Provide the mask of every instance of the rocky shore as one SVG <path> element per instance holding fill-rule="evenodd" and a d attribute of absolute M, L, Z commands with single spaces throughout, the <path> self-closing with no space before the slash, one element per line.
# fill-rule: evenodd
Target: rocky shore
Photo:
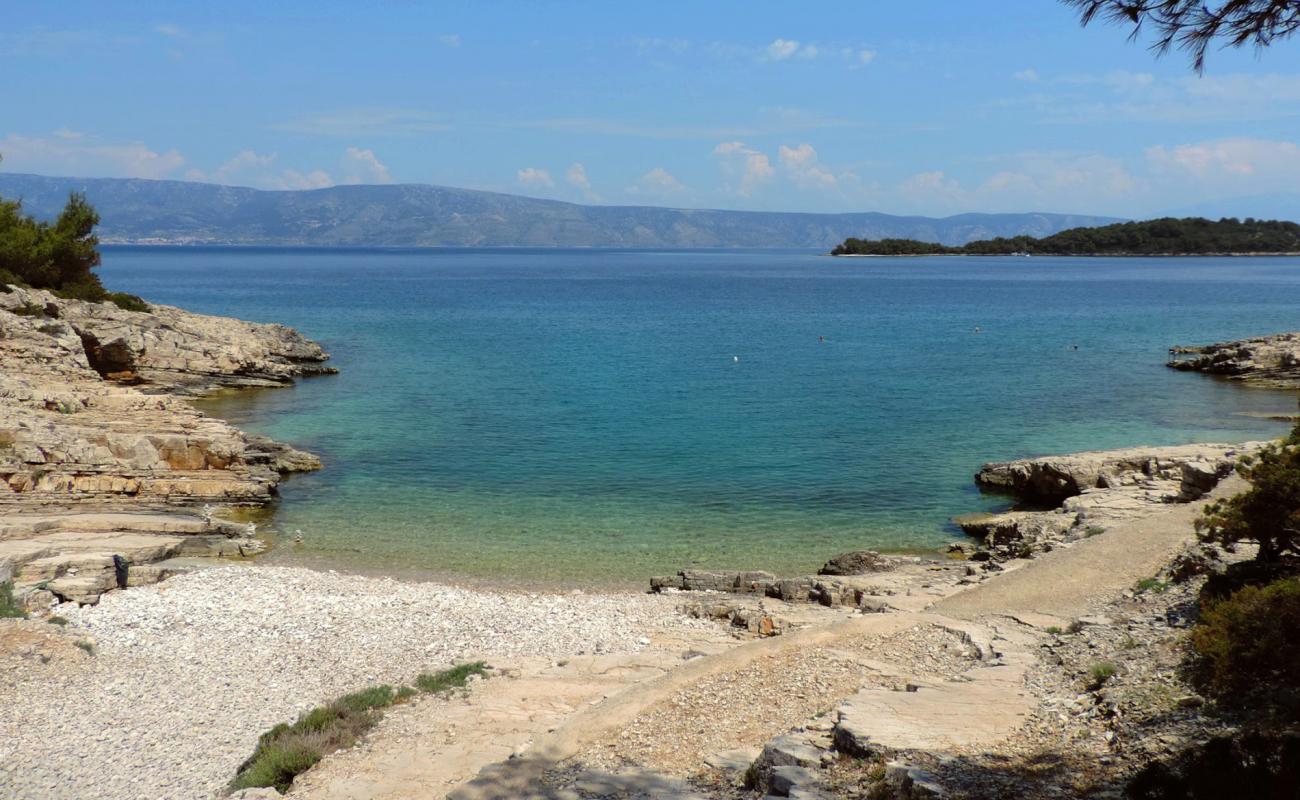
<path fill-rule="evenodd" d="M 36 610 L 60 601 L 95 602 L 105 590 L 157 581 L 181 568 L 171 560 L 183 556 L 239 556 L 260 548 L 251 526 L 224 522 L 213 515 L 222 508 L 260 506 L 272 501 L 283 473 L 319 468 L 319 459 L 264 438 L 250 437 L 225 422 L 205 416 L 184 399 L 224 388 L 287 386 L 297 377 L 332 372 L 323 349 L 291 329 L 190 313 L 159 305 L 146 312 L 125 311 L 113 305 L 60 299 L 48 292 L 6 287 L 0 294 L 0 559 L 0 579 L 13 581 L 19 602 Z"/>
<path fill-rule="evenodd" d="M 1178 346 L 1171 348 L 1170 353 L 1173 357 L 1166 366 L 1180 370 L 1201 372 L 1264 387 L 1291 389 L 1300 387 L 1300 333 L 1292 332 L 1199 346 Z"/>

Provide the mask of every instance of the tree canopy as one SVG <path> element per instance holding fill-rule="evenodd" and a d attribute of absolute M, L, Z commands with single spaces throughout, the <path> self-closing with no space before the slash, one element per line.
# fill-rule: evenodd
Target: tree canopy
<path fill-rule="evenodd" d="M 20 201 L 0 199 L 0 289 L 10 284 L 50 290 L 63 297 L 99 302 L 111 301 L 128 310 L 147 310 L 148 306 L 135 295 L 108 292 L 93 271 L 101 262 L 94 228 L 99 222 L 98 213 L 86 201 L 84 195 L 72 193 L 65 207 L 53 222 L 45 222 L 23 213 Z"/>
<path fill-rule="evenodd" d="M 1207 50 L 1217 40 L 1227 47 L 1239 47 L 1249 43 L 1261 48 L 1291 36 L 1300 30 L 1300 0 L 1117 0 L 1061 0 L 1079 11 L 1082 24 L 1086 26 L 1098 18 L 1118 24 L 1131 26 L 1130 38 L 1136 38 L 1146 26 L 1155 29 L 1156 38 L 1151 47 L 1159 56 L 1176 48 L 1190 53 L 1194 69 L 1199 72 L 1204 69 Z"/>
<path fill-rule="evenodd" d="M 1274 561 L 1286 554 L 1300 554 L 1300 423 L 1283 442 L 1267 446 L 1255 457 L 1239 464 L 1237 471 L 1251 483 L 1251 487 L 1237 495 L 1207 505 L 1202 515 L 1196 522 L 1196 529 L 1202 541 L 1219 544 L 1230 549 L 1241 541 L 1254 541 L 1260 546 L 1256 557 L 1262 561 Z"/>
<path fill-rule="evenodd" d="M 1146 221 L 1119 223 L 1105 226 L 1072 228 L 1044 238 L 1021 236 L 979 240 L 955 247 L 906 239 L 865 240 L 850 238 L 833 249 L 832 255 L 1000 255 L 1017 254 L 1046 255 L 1184 255 L 1290 253 L 1300 252 L 1300 224 L 1284 221 L 1226 218 L 1215 221 L 1202 218 L 1161 218 Z"/>

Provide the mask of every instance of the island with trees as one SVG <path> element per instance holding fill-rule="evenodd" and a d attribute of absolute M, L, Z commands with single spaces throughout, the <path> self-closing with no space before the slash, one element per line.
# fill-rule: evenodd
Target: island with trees
<path fill-rule="evenodd" d="M 1144 221 L 1119 223 L 1097 227 L 1076 227 L 1042 238 L 1021 236 L 972 241 L 964 245 L 952 246 L 906 239 L 867 240 L 850 238 L 832 250 L 832 256 L 984 255 L 1128 256 L 1300 254 L 1300 224 L 1286 221 L 1226 218 L 1215 220 L 1200 218 L 1161 218 Z"/>

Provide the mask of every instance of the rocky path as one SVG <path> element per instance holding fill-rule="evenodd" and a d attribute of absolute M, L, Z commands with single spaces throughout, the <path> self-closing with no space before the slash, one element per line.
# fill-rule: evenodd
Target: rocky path
<path fill-rule="evenodd" d="M 1146 514 L 1112 525 L 1106 532 L 1074 541 L 973 586 L 931 591 L 944 596 L 924 609 L 826 619 L 780 637 L 755 641 L 695 659 L 660 675 L 649 669 L 622 687 L 591 687 L 577 698 L 542 671 L 522 685 L 530 695 L 554 684 L 559 702 L 537 716 L 526 735 L 507 737 L 492 751 L 498 758 L 450 795 L 458 800 L 515 797 L 730 797 L 737 773 L 726 773 L 727 763 L 746 764 L 794 725 L 834 741 L 842 752 L 902 751 L 964 759 L 994 752 L 1028 723 L 1040 700 L 1026 684 L 1048 627 L 1062 626 L 1117 599 L 1141 579 L 1155 576 L 1192 538 L 1192 522 L 1205 501 L 1241 490 L 1239 480 L 1231 477 L 1198 502 L 1148 506 Z M 433 786 L 448 787 L 449 765 L 465 763 L 465 751 L 438 744 L 451 728 L 445 716 L 422 717 L 413 735 L 396 746 L 382 731 L 361 751 L 349 754 L 306 778 L 292 796 L 310 798 L 412 798 L 428 796 Z M 476 735 L 459 725 L 479 727 L 466 716 L 454 728 L 457 739 Z M 514 691 L 502 685 L 479 687 L 484 694 Z M 784 603 L 768 602 L 778 616 Z M 719 793 L 702 795 L 711 784 Z"/>
<path fill-rule="evenodd" d="M 1240 477 L 1230 476 L 1199 502 L 1167 505 L 1138 518 L 1112 525 L 1103 534 L 1079 540 L 1034 559 L 1029 565 L 934 604 L 932 612 L 962 619 L 975 619 L 991 616 L 1014 617 L 1048 626 L 1086 615 L 1096 605 L 1111 601 L 1143 579 L 1155 577 L 1193 537 L 1193 522 L 1208 501 L 1240 492 L 1246 485 Z"/>

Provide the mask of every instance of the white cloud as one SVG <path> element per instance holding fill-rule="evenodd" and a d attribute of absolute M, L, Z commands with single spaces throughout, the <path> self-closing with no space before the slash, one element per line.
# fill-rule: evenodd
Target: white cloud
<path fill-rule="evenodd" d="M 209 173 L 195 168 L 188 171 L 184 177 L 190 180 L 228 185 L 247 186 L 260 189 L 277 190 L 324 188 L 335 184 L 334 179 L 324 170 L 317 169 L 304 172 L 292 169 L 280 169 L 278 165 L 278 154 L 261 154 L 246 148 Z"/>
<path fill-rule="evenodd" d="M 185 174 L 186 179 L 228 185 L 237 185 L 269 190 L 294 190 L 323 188 L 341 184 L 392 184 L 393 179 L 386 165 L 381 162 L 372 150 L 349 146 L 339 160 L 337 178 L 328 171 L 318 168 L 303 171 L 291 168 L 281 168 L 277 153 L 262 154 L 250 149 L 244 149 L 209 173 L 195 168 Z"/>
<path fill-rule="evenodd" d="M 931 213 L 950 213 L 976 210 L 1014 212 L 1037 211 L 1106 214 L 1130 214 L 1150 199 L 1150 184 L 1146 179 L 1130 172 L 1120 160 L 1102 155 L 1061 152 L 1024 152 L 995 158 L 1002 166 L 987 177 L 963 182 L 941 170 L 930 170 L 913 175 L 896 186 L 895 205 L 902 209 Z"/>
<path fill-rule="evenodd" d="M 346 150 L 341 162 L 342 176 L 341 183 L 350 184 L 387 184 L 394 182 L 387 166 L 380 162 L 373 150 L 349 146 Z"/>
<path fill-rule="evenodd" d="M 526 167 L 517 171 L 516 176 L 517 182 L 522 186 L 530 188 L 547 188 L 554 187 L 554 181 L 547 170 L 531 167 Z"/>
<path fill-rule="evenodd" d="M 1018 81 L 1027 82 L 1038 82 L 1040 77 L 1037 71 L 1031 68 L 1018 71 L 1012 74 L 1012 78 Z"/>
<path fill-rule="evenodd" d="M 867 49 L 862 49 L 857 52 L 857 60 L 859 64 L 864 66 L 873 62 L 877 55 L 875 51 Z"/>
<path fill-rule="evenodd" d="M 1293 142 L 1240 138 L 1234 138 L 1170 147 L 1158 146 L 1147 149 L 1145 155 L 1155 169 L 1164 173 L 1209 181 L 1247 179 L 1252 183 L 1291 183 L 1300 173 L 1300 146 Z"/>
<path fill-rule="evenodd" d="M 743 196 L 750 196 L 759 185 L 771 179 L 775 172 L 767 155 L 739 141 L 721 143 L 714 148 L 713 155 L 719 158 L 721 167 L 731 184 L 731 190 Z"/>
<path fill-rule="evenodd" d="M 0 140 L 0 150 L 6 169 L 12 171 L 83 177 L 107 177 L 164 178 L 180 168 L 185 162 L 184 157 L 174 149 L 160 153 L 139 142 L 109 143 L 97 138 L 61 128 L 48 137 L 28 137 L 11 133 Z"/>
<path fill-rule="evenodd" d="M 601 196 L 593 189 L 583 164 L 576 162 L 565 171 L 565 180 L 572 186 L 580 190 L 584 199 L 589 202 L 597 202 L 601 200 Z"/>
<path fill-rule="evenodd" d="M 461 46 L 461 38 L 459 34 L 453 34 L 445 34 L 437 36 L 437 41 L 443 45 L 452 48 L 457 48 Z"/>
<path fill-rule="evenodd" d="M 441 115 L 419 110 L 401 109 L 359 108 L 309 115 L 272 125 L 272 130 L 308 135 L 330 136 L 350 138 L 359 137 L 420 135 L 449 130 L 450 126 Z"/>
<path fill-rule="evenodd" d="M 811 60 L 817 58 L 820 52 L 817 46 L 810 44 L 804 46 L 799 50 L 798 55 L 799 58 Z"/>
<path fill-rule="evenodd" d="M 781 38 L 777 38 L 772 43 L 767 46 L 766 51 L 767 57 L 772 60 L 778 61 L 790 59 L 799 51 L 800 43 L 795 40 L 789 40 Z"/>
<path fill-rule="evenodd" d="M 685 191 L 686 187 L 674 176 L 662 167 L 657 167 L 642 175 L 635 184 L 627 189 L 628 194 L 662 197 L 677 194 Z"/>
<path fill-rule="evenodd" d="M 792 148 L 781 144 L 778 151 L 778 159 L 787 174 L 794 183 L 802 188 L 834 188 L 838 183 L 836 176 L 821 166 L 816 152 L 811 144 L 804 143 Z"/>
<path fill-rule="evenodd" d="M 153 31 L 163 36 L 170 38 L 182 38 L 186 36 L 187 32 L 179 26 L 171 23 L 158 23 L 153 26 Z"/>

